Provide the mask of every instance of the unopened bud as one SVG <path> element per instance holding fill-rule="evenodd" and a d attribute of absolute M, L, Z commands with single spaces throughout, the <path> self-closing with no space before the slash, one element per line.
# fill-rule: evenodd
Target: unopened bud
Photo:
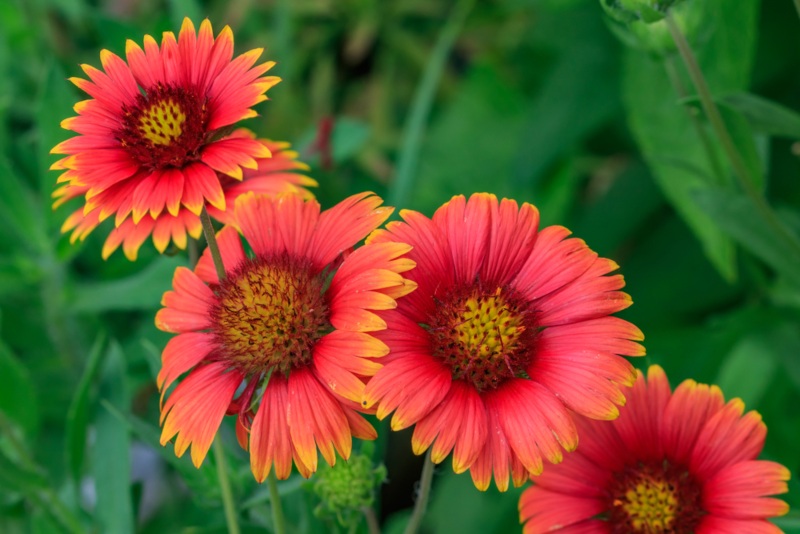
<path fill-rule="evenodd" d="M 623 42 L 636 48 L 643 49 L 658 56 L 664 56 L 676 50 L 675 44 L 661 10 L 663 6 L 678 6 L 673 8 L 670 14 L 681 32 L 690 40 L 697 33 L 703 20 L 702 11 L 696 3 L 679 0 L 601 0 L 602 5 L 611 16 L 611 26 L 614 32 Z M 650 7 L 649 16 L 643 15 L 643 11 L 627 11 L 623 8 L 613 8 L 608 5 L 639 4 L 658 7 L 658 9 Z M 659 17 L 651 18 L 654 13 Z M 662 12 L 666 14 L 666 7 Z"/>
<path fill-rule="evenodd" d="M 361 521 L 362 509 L 373 505 L 375 497 L 375 491 L 386 479 L 386 470 L 384 466 L 373 467 L 372 463 L 369 457 L 363 454 L 354 453 L 348 461 L 338 461 L 334 467 L 321 466 L 315 477 L 314 484 L 314 491 L 321 498 L 321 503 L 315 510 L 315 514 L 319 517 L 336 517 L 341 527 L 348 527 Z"/>
<path fill-rule="evenodd" d="M 608 14 L 613 18 L 624 23 L 630 23 L 636 21 L 640 21 L 648 24 L 657 22 L 663 19 L 669 9 L 683 1 L 684 0 L 600 0 L 603 7 Z"/>

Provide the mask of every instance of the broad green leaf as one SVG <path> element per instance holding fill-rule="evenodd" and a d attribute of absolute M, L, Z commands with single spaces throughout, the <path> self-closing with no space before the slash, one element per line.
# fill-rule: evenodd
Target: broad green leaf
<path fill-rule="evenodd" d="M 0 340 L 0 411 L 4 412 L 9 418 L 17 423 L 25 432 L 29 436 L 34 434 L 38 428 L 38 414 L 36 393 L 28 371 L 24 365 L 20 363 L 8 347 Z"/>
<path fill-rule="evenodd" d="M 738 93 L 725 96 L 721 100 L 722 104 L 735 110 L 743 115 L 756 131 L 771 135 L 789 137 L 795 139 L 800 139 L 800 114 L 788 108 L 756 95 L 747 93 Z"/>
<path fill-rule="evenodd" d="M 765 177 L 766 167 L 760 156 L 751 127 L 747 120 L 740 114 L 734 110 L 721 105 L 719 109 L 727 128 L 736 147 L 743 161 L 748 173 L 747 177 L 759 191 L 764 191 L 765 187 Z"/>
<path fill-rule="evenodd" d="M 768 337 L 762 334 L 754 334 L 741 340 L 723 361 L 717 377 L 714 383 L 719 386 L 728 398 L 733 397 L 740 397 L 749 409 L 754 409 L 758 406 L 770 383 L 778 367 L 778 356 L 775 352 L 775 347 L 770 341 Z"/>
<path fill-rule="evenodd" d="M 118 344 L 113 340 L 107 353 L 98 396 L 104 404 L 96 405 L 94 416 L 95 439 L 91 451 L 92 471 L 95 483 L 97 497 L 95 518 L 102 532 L 112 532 L 121 534 L 134 533 L 134 523 L 131 489 L 131 465 L 129 429 L 119 423 L 118 419 L 104 407 L 110 405 L 125 414 L 129 409 L 130 400 L 126 382 L 126 369 L 124 356 Z"/>
<path fill-rule="evenodd" d="M 81 283 L 76 287 L 74 298 L 70 304 L 73 311 L 83 313 L 93 313 L 109 311 L 140 310 L 151 310 L 159 307 L 163 293 L 171 288 L 171 281 L 175 270 L 178 266 L 185 265 L 185 259 L 177 256 L 173 257 L 163 256 L 156 259 L 145 268 L 126 278 L 110 281 Z"/>
<path fill-rule="evenodd" d="M 66 450 L 67 466 L 74 481 L 78 483 L 82 476 L 82 469 L 87 436 L 87 431 L 89 412 L 89 407 L 93 400 L 92 389 L 105 352 L 105 335 L 101 333 L 97 338 L 88 356 L 87 363 L 69 407 L 67 414 L 66 427 Z"/>
<path fill-rule="evenodd" d="M 742 194 L 718 189 L 708 188 L 694 192 L 694 197 L 699 208 L 709 215 L 720 228 L 737 241 L 746 249 L 769 265 L 795 285 L 800 286 L 800 248 L 797 244 L 800 238 L 776 217 L 772 223 L 756 206 L 750 198 Z M 794 242 L 796 246 L 789 246 L 788 242 Z"/>
<path fill-rule="evenodd" d="M 715 158 L 721 162 L 725 181 L 730 177 L 730 168 L 711 133 L 706 130 L 711 142 L 707 150 L 688 113 L 676 103 L 680 97 L 668 75 L 663 63 L 640 51 L 628 50 L 623 77 L 623 91 L 631 129 L 658 183 L 667 197 L 701 242 L 708 258 L 727 280 L 735 279 L 735 256 L 733 244 L 706 213 L 693 202 L 693 193 L 715 183 L 715 172 L 710 160 Z M 743 3 L 735 9 L 729 9 L 724 0 L 710 0 L 696 5 L 703 10 L 706 27 L 699 33 L 709 35 L 699 46 L 695 43 L 695 53 L 713 93 L 720 94 L 741 91 L 747 86 L 754 57 L 758 2 Z M 674 70 L 679 73 L 684 71 L 678 57 L 673 57 Z M 685 88 L 690 88 L 688 77 L 676 75 Z M 695 92 L 691 89 L 686 89 L 690 95 Z"/>

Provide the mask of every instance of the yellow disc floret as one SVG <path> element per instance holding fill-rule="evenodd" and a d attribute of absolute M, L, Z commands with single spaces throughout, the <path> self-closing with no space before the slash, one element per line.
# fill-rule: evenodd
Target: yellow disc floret
<path fill-rule="evenodd" d="M 628 515 L 630 522 L 637 532 L 647 532 L 660 533 L 672 528 L 676 515 L 678 500 L 675 489 L 667 481 L 643 478 L 639 483 L 629 489 L 622 498 L 616 502 Z"/>
<path fill-rule="evenodd" d="M 497 288 L 491 293 L 476 288 L 461 294 L 457 293 L 438 306 L 429 323 L 434 355 L 442 359 L 452 370 L 454 379 L 464 379 L 473 383 L 478 390 L 497 387 L 504 379 L 522 374 L 532 354 L 532 342 L 536 331 L 532 316 L 524 301 L 507 289 Z"/>
<path fill-rule="evenodd" d="M 677 534 L 694 531 L 702 516 L 700 487 L 686 469 L 672 465 L 667 461 L 630 466 L 622 472 L 615 475 L 615 480 L 611 487 L 610 496 L 609 522 L 612 533 L 663 534 Z"/>
<path fill-rule="evenodd" d="M 182 135 L 182 126 L 186 120 L 186 116 L 180 106 L 172 98 L 163 100 L 159 100 L 153 103 L 149 108 L 144 111 L 139 119 L 139 128 L 142 136 L 149 140 L 153 145 L 167 145 Z"/>
<path fill-rule="evenodd" d="M 327 320 L 328 310 L 322 293 L 323 281 L 319 276 L 310 275 L 307 265 L 299 265 L 287 258 L 280 258 L 267 261 L 248 261 L 223 283 L 219 291 L 219 301 L 212 313 L 215 318 L 215 332 L 225 352 L 223 356 L 245 373 L 274 370 L 286 373 L 292 368 L 310 364 L 314 343 L 331 328 Z"/>

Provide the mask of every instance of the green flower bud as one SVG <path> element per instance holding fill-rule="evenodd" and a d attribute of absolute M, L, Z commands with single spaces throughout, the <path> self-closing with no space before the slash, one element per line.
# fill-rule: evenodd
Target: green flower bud
<path fill-rule="evenodd" d="M 361 521 L 363 513 L 361 508 L 373 506 L 375 496 L 375 491 L 386 479 L 386 468 L 382 465 L 374 468 L 369 457 L 362 454 L 354 453 L 348 461 L 340 461 L 333 467 L 322 464 L 314 479 L 314 491 L 320 497 L 321 503 L 315 508 L 315 516 L 322 518 L 336 517 L 341 527 L 348 527 Z"/>
<path fill-rule="evenodd" d="M 655 22 L 649 23 L 637 18 L 627 22 L 620 22 L 618 18 L 614 18 L 610 21 L 611 29 L 626 45 L 645 50 L 657 56 L 664 56 L 674 52 L 676 48 L 667 24 L 663 18 Z M 681 3 L 671 11 L 672 17 L 684 35 L 691 39 L 699 33 L 703 19 L 703 12 L 696 3 Z M 678 4 L 677 0 L 673 5 Z"/>
<path fill-rule="evenodd" d="M 600 0 L 602 6 L 609 15 L 616 20 L 626 24 L 639 21 L 649 24 L 662 20 L 669 9 L 683 1 L 684 0 Z"/>

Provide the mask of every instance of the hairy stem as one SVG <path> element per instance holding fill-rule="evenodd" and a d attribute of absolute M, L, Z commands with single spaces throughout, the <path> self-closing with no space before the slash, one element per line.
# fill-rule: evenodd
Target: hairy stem
<path fill-rule="evenodd" d="M 419 529 L 426 511 L 429 499 L 435 465 L 431 459 L 431 450 L 429 449 L 426 455 L 420 480 L 419 493 L 410 519 L 404 531 L 404 534 L 415 534 Z"/>

